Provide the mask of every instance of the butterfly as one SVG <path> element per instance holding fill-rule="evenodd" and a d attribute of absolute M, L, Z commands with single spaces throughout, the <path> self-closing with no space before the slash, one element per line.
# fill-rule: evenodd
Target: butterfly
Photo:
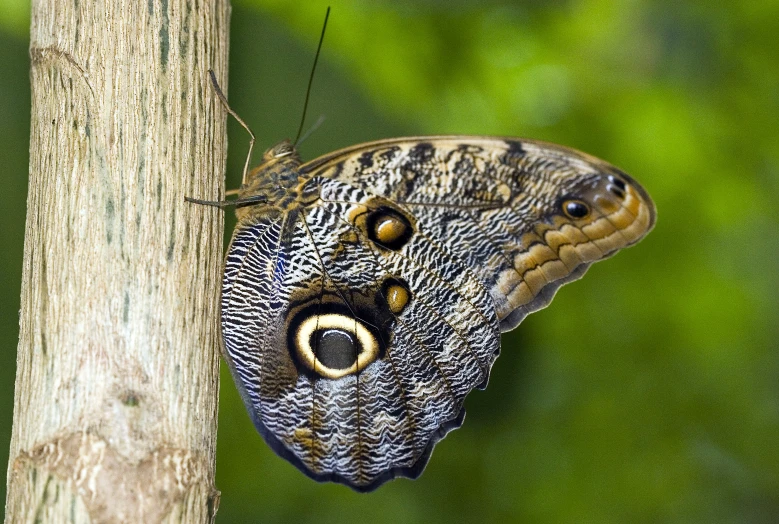
<path fill-rule="evenodd" d="M 221 206 L 235 204 L 238 219 L 226 257 L 221 302 L 223 354 L 253 423 L 272 449 L 314 480 L 338 482 L 365 493 L 396 477 L 419 477 L 437 442 L 464 423 L 464 398 L 473 388 L 484 389 L 500 349 L 500 333 L 514 329 L 529 314 L 547 306 L 560 286 L 582 277 L 591 264 L 641 240 L 654 227 L 656 212 L 650 196 L 633 178 L 606 162 L 567 147 L 527 139 L 481 136 L 430 136 L 387 139 L 351 146 L 303 164 L 292 142 L 286 140 L 265 151 L 260 165 L 248 172 L 248 156 L 238 199 L 228 202 L 187 201 Z M 230 108 L 211 71 L 213 88 L 225 107 L 253 137 L 250 129 Z"/>

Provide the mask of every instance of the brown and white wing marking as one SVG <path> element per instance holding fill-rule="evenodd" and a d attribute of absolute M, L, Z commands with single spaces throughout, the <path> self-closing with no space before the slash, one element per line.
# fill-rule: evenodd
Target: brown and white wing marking
<path fill-rule="evenodd" d="M 388 140 L 359 145 L 300 166 L 291 144 L 283 143 L 266 153 L 266 163 L 251 172 L 243 197 L 262 197 L 242 207 L 225 264 L 222 298 L 222 328 L 226 357 L 253 421 L 270 446 L 312 478 L 344 483 L 359 491 L 369 491 L 395 476 L 416 477 L 421 473 L 437 441 L 463 422 L 465 397 L 473 388 L 486 386 L 490 370 L 499 350 L 500 330 L 512 329 L 529 313 L 546 305 L 560 286 L 581 276 L 590 264 L 640 240 L 653 226 L 656 212 L 648 195 L 633 179 L 607 163 L 564 147 L 516 139 L 469 137 L 432 137 Z"/>
<path fill-rule="evenodd" d="M 222 322 L 227 359 L 254 423 L 271 447 L 315 480 L 340 482 L 360 491 L 368 491 L 397 476 L 417 477 L 422 471 L 436 442 L 463 422 L 465 395 L 475 387 L 484 386 L 499 348 L 498 320 L 487 291 L 466 265 L 419 232 L 412 217 L 390 202 L 373 200 L 364 191 L 339 181 L 327 180 L 327 192 L 340 195 L 340 201 L 324 202 L 278 216 L 270 213 L 251 225 L 238 224 L 227 259 L 222 299 Z M 373 202 L 368 207 L 343 202 Z"/>
<path fill-rule="evenodd" d="M 503 331 L 515 328 L 526 315 L 547 305 L 561 285 L 580 278 L 591 264 L 639 241 L 654 226 L 656 214 L 654 205 L 647 193 L 635 180 L 608 163 L 570 148 L 536 141 L 506 138 L 443 136 L 392 139 L 358 145 L 319 158 L 301 166 L 301 171 L 322 179 L 336 179 L 362 189 L 371 195 L 392 201 L 416 218 L 422 232 L 476 274 L 489 291 Z"/>

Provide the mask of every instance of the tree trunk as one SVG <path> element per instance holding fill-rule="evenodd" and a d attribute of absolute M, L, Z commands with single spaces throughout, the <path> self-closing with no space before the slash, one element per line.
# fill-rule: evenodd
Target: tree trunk
<path fill-rule="evenodd" d="M 213 68 L 222 85 L 226 84 L 229 0 L 33 0 L 31 32 L 32 111 L 29 184 L 13 428 L 8 471 L 6 522 L 208 522 L 219 504 L 214 482 L 218 384 L 218 293 L 222 262 L 222 217 L 219 210 L 184 203 L 184 196 L 215 200 L 222 198 L 226 148 L 225 113 L 209 86 L 207 70 Z"/>

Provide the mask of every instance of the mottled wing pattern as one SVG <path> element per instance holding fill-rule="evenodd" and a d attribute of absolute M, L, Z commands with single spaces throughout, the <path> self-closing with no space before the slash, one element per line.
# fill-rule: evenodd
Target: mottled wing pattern
<path fill-rule="evenodd" d="M 416 477 L 422 470 L 435 442 L 463 421 L 463 400 L 471 389 L 485 382 L 499 348 L 498 321 L 487 291 L 464 264 L 419 235 L 399 250 L 386 250 L 377 246 L 349 221 L 349 205 L 330 203 L 295 214 L 268 217 L 267 221 L 237 230 L 227 259 L 223 295 L 223 333 L 228 360 L 255 423 L 272 448 L 315 479 L 343 482 L 359 490 L 368 490 L 397 475 Z M 346 365 L 328 364 L 324 354 L 329 344 L 296 337 L 313 318 L 313 329 L 329 327 L 358 339 L 361 329 L 377 344 L 376 353 L 365 366 L 352 372 L 348 355 Z M 352 202 L 367 199 L 366 193 L 333 181 L 327 189 Z M 392 298 L 393 285 L 409 294 L 407 301 Z M 306 359 L 307 344 L 318 359 Z"/>
<path fill-rule="evenodd" d="M 397 476 L 416 477 L 421 473 L 436 442 L 463 422 L 465 395 L 475 387 L 485 387 L 499 348 L 499 331 L 513 328 L 530 312 L 546 305 L 560 285 L 581 276 L 591 263 L 639 240 L 654 224 L 654 208 L 645 191 L 628 176 L 604 162 L 565 148 L 536 142 L 476 137 L 434 137 L 380 141 L 350 148 L 299 166 L 300 188 L 294 199 L 253 213 L 250 220 L 239 220 L 227 258 L 222 299 L 222 324 L 226 356 L 256 426 L 273 449 L 314 479 L 340 482 L 366 492 Z"/>
<path fill-rule="evenodd" d="M 547 306 L 560 286 L 583 276 L 589 265 L 641 240 L 655 225 L 655 208 L 650 197 L 638 183 L 619 169 L 597 158 L 563 146 L 536 141 L 505 138 L 444 136 L 394 139 L 360 145 L 330 154 L 303 165 L 301 172 L 316 172 L 322 179 L 338 179 L 392 201 L 418 218 L 426 234 L 473 271 L 489 290 L 503 331 L 515 328 L 526 315 Z"/>

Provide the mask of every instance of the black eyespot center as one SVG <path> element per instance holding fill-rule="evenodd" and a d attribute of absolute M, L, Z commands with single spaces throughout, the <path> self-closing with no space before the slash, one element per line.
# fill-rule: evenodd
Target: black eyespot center
<path fill-rule="evenodd" d="M 351 368 L 357 360 L 358 355 L 362 349 L 352 333 L 342 329 L 325 328 L 315 331 L 312 335 L 311 345 L 315 350 L 315 357 L 321 364 L 329 368 L 338 370 Z"/>
<path fill-rule="evenodd" d="M 562 208 L 564 212 L 569 218 L 574 219 L 581 219 L 586 217 L 590 213 L 590 209 L 587 204 L 580 200 L 566 200 L 563 204 Z"/>

